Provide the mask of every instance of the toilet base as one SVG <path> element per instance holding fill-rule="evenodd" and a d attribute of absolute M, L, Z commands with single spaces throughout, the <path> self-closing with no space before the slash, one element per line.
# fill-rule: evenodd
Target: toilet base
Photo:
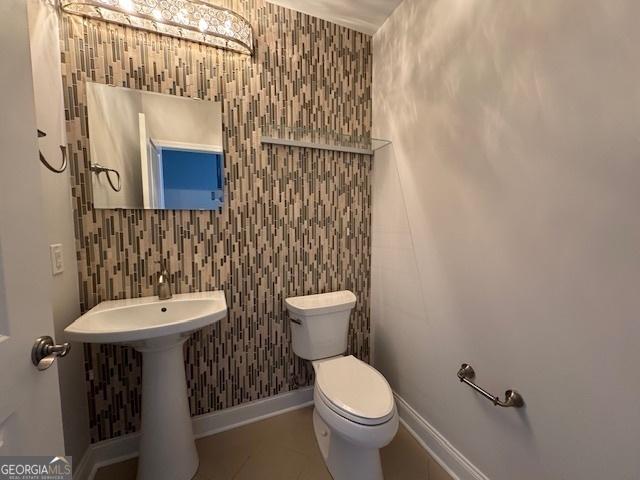
<path fill-rule="evenodd" d="M 383 480 L 379 448 L 366 448 L 358 446 L 340 435 L 332 431 L 314 407 L 313 418 L 314 431 L 318 445 L 326 465 L 334 480 Z"/>

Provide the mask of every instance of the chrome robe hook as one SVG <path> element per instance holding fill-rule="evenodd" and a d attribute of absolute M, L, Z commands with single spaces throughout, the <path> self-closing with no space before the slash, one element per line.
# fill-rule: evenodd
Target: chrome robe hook
<path fill-rule="evenodd" d="M 116 169 L 108 168 L 96 163 L 91 163 L 90 170 L 98 175 L 101 173 L 105 173 L 107 179 L 111 187 L 115 192 L 119 192 L 121 189 L 121 180 L 120 173 Z M 111 175 L 112 171 L 116 176 L 117 186 L 112 180 Z"/>
<path fill-rule="evenodd" d="M 66 147 L 62 145 L 59 145 L 62 155 L 62 165 L 58 168 L 54 167 L 48 162 L 46 158 L 40 150 L 39 155 L 40 160 L 45 167 L 51 171 L 55 173 L 62 173 L 66 170 L 68 162 L 66 152 Z M 45 137 L 46 133 L 43 131 L 38 129 L 37 132 L 38 138 Z"/>

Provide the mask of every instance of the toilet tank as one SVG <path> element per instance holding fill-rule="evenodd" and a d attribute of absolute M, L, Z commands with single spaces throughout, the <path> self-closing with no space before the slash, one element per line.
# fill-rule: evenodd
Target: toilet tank
<path fill-rule="evenodd" d="M 291 320 L 292 346 L 296 355 L 307 360 L 315 360 L 340 355 L 346 352 L 347 348 L 348 331 L 350 314 L 356 302 L 356 296 L 349 290 L 305 296 L 291 297 L 284 300 Z"/>

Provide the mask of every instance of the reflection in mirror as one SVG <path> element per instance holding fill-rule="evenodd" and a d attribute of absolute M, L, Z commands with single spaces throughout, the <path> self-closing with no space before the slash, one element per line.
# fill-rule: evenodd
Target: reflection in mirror
<path fill-rule="evenodd" d="M 87 95 L 93 201 L 95 208 L 128 208 L 208 210 L 221 208 L 223 202 L 224 180 L 221 109 L 220 103 L 103 85 L 88 82 Z"/>

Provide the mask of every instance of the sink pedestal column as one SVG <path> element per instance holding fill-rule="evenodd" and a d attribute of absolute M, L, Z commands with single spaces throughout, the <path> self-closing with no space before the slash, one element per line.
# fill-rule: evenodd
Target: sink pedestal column
<path fill-rule="evenodd" d="M 137 480 L 189 480 L 195 475 L 199 464 L 193 433 L 188 401 L 184 362 L 183 344 L 186 339 L 178 335 L 152 340 L 146 340 L 143 345 L 133 346 L 143 354 L 142 373 L 142 417 L 139 464 L 138 465 Z"/>

